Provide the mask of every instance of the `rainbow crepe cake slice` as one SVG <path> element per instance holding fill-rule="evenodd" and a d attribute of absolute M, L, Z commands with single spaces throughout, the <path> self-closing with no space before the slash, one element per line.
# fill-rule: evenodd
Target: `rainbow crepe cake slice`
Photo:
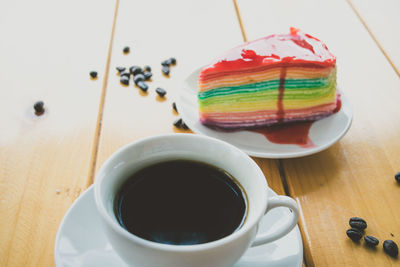
<path fill-rule="evenodd" d="M 302 32 L 292 27 L 289 34 L 272 35 L 241 45 L 230 50 L 217 60 L 202 69 L 198 79 L 198 96 L 200 119 L 201 123 L 214 128 L 228 130 L 254 128 L 289 122 L 316 120 L 329 116 L 337 110 L 338 102 L 336 88 L 336 58 L 320 40 Z"/>

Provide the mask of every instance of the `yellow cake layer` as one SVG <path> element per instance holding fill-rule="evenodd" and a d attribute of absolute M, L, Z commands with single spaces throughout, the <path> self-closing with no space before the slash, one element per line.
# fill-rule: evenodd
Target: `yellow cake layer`
<path fill-rule="evenodd" d="M 199 109 L 201 113 L 228 112 L 246 112 L 262 110 L 277 110 L 277 98 L 278 92 L 276 91 L 275 97 L 265 98 L 261 99 L 258 101 L 245 102 L 245 98 L 242 98 L 240 102 L 230 101 L 225 97 L 220 101 L 222 102 L 209 105 L 202 105 L 201 101 L 199 104 Z M 336 90 L 331 90 L 326 95 L 318 98 L 310 99 L 297 99 L 289 100 L 284 98 L 282 102 L 284 109 L 302 109 L 332 103 L 336 101 Z"/>

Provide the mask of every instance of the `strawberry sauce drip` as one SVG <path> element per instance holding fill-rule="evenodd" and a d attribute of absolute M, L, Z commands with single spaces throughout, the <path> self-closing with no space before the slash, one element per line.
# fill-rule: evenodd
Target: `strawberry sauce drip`
<path fill-rule="evenodd" d="M 342 106 L 341 95 L 339 94 L 337 94 L 336 105 L 336 107 L 333 111 L 333 113 L 338 113 L 340 110 Z"/>
<path fill-rule="evenodd" d="M 255 129 L 250 130 L 250 131 L 262 134 L 271 142 L 277 144 L 292 144 L 297 145 L 303 148 L 308 148 L 315 147 L 314 143 L 313 143 L 309 137 L 309 131 L 314 121 L 306 121 L 304 122 L 295 122 L 291 123 L 279 124 L 263 128 Z"/>
<path fill-rule="evenodd" d="M 284 66 L 281 70 L 280 76 L 279 89 L 278 89 L 279 91 L 277 105 L 278 110 L 277 113 L 278 120 L 281 124 L 283 121 L 284 115 L 284 111 L 283 100 L 285 88 L 284 89 L 286 77 L 286 69 Z"/>

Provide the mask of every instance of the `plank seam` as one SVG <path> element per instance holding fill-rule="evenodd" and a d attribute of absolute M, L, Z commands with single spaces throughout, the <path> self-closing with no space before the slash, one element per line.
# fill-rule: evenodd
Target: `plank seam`
<path fill-rule="evenodd" d="M 109 69 L 111 58 L 115 30 L 118 11 L 119 5 L 119 0 L 116 0 L 116 3 L 114 11 L 113 23 L 110 37 L 107 57 L 106 62 L 102 87 L 100 99 L 98 112 L 97 116 L 95 133 L 90 162 L 89 172 L 88 177 L 88 181 L 86 187 L 89 187 L 94 181 L 96 166 L 98 155 L 100 139 L 102 127 L 102 123 L 104 108 L 104 106 L 107 89 Z"/>
<path fill-rule="evenodd" d="M 278 158 L 277 162 L 279 174 L 280 175 L 285 194 L 288 196 L 292 197 L 289 186 L 287 180 L 287 176 L 285 170 L 283 166 L 283 160 Z M 303 267 L 311 266 L 315 266 L 314 265 L 312 258 L 311 259 L 307 259 L 306 254 L 306 249 L 307 247 L 305 243 L 306 238 L 303 238 L 303 263 Z M 302 237 L 303 237 L 307 236 L 304 234 L 305 230 L 303 229 L 304 227 L 300 218 L 299 220 L 299 228 Z M 298 203 L 300 210 L 300 212 L 302 215 L 300 203 Z M 301 218 L 304 216 L 300 216 Z"/>
<path fill-rule="evenodd" d="M 283 167 L 283 163 L 281 159 L 278 159 L 277 161 L 277 165 L 278 169 L 282 182 L 284 191 L 287 196 L 290 196 L 290 192 L 289 187 L 287 181 L 287 177 L 285 171 Z"/>
<path fill-rule="evenodd" d="M 284 191 L 287 196 L 291 196 L 289 188 L 285 171 L 283 167 L 283 161 L 280 159 L 276 160 L 275 160 L 277 164 L 278 169 L 281 179 Z M 239 8 L 237 2 L 237 0 L 233 0 L 234 5 L 238 21 L 241 31 L 244 42 L 247 42 L 247 37 L 245 29 L 242 20 Z M 305 255 L 303 255 L 303 267 L 307 267 L 308 266 L 307 261 Z M 301 230 L 301 227 L 299 227 L 301 232 L 302 236 L 304 236 Z"/>
<path fill-rule="evenodd" d="M 374 35 L 371 30 L 368 26 L 366 22 L 362 17 L 358 11 L 356 9 L 351 0 L 346 0 L 346 1 L 349 5 L 360 21 L 367 31 L 371 37 L 383 54 L 390 64 L 393 69 L 400 78 L 400 71 L 396 66 L 387 53 L 376 37 Z"/>
<path fill-rule="evenodd" d="M 240 27 L 242 35 L 244 42 L 247 42 L 247 36 L 243 25 L 241 16 L 239 10 L 237 2 L 237 0 L 233 0 L 234 5 L 237 17 Z"/>

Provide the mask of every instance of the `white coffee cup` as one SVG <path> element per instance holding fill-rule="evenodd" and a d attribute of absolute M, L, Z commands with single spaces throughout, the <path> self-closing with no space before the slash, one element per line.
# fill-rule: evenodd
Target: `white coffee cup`
<path fill-rule="evenodd" d="M 290 232 L 297 223 L 299 213 L 296 201 L 286 196 L 268 196 L 268 186 L 264 175 L 256 163 L 246 154 L 237 148 L 225 142 L 205 136 L 190 134 L 166 134 L 142 139 L 127 145 L 115 152 L 103 165 L 97 175 L 94 188 L 96 204 L 108 238 L 113 247 L 125 262 L 132 266 L 166 267 L 231 266 L 239 259 L 250 246 L 256 246 L 270 242 L 280 238 Z M 138 237 L 121 227 L 114 214 L 114 202 L 115 196 L 123 183 L 131 174 L 140 169 L 158 162 L 176 159 L 186 159 L 199 161 L 219 167 L 230 173 L 240 184 L 246 193 L 248 200 L 247 205 L 248 213 L 244 223 L 240 229 L 225 237 L 218 240 L 206 243 L 193 245 L 172 245 L 153 242 Z M 276 207 L 287 207 L 292 210 L 287 219 L 286 223 L 272 233 L 257 234 L 258 226 L 261 219 L 267 212 Z"/>

